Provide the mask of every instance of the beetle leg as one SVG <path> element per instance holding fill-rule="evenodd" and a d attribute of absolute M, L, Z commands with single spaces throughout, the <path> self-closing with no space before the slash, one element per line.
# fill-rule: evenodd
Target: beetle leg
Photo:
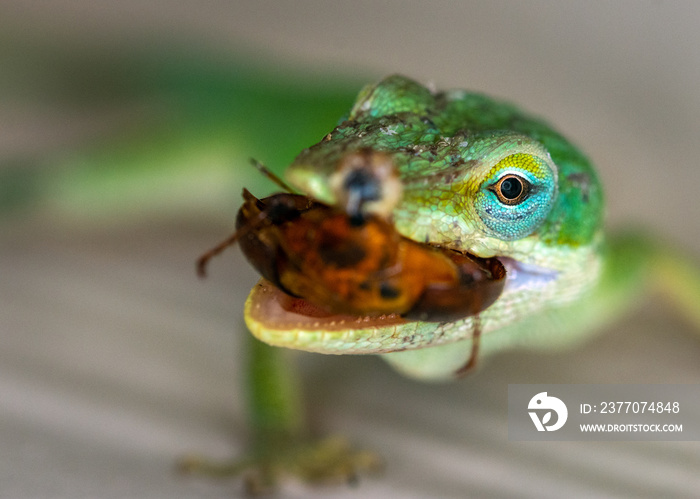
<path fill-rule="evenodd" d="M 466 363 L 459 369 L 455 373 L 455 377 L 460 378 L 468 374 L 474 370 L 477 364 L 477 362 L 480 344 L 481 330 L 480 320 L 478 314 L 474 318 L 474 327 L 471 340 L 472 342 L 470 356 Z"/>

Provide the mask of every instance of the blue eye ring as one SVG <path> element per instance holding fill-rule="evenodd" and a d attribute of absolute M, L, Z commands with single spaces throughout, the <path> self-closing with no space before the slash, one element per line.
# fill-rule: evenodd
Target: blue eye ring
<path fill-rule="evenodd" d="M 554 204 L 557 190 L 557 170 L 546 155 L 527 152 L 516 152 L 498 160 L 483 177 L 474 198 L 474 207 L 487 235 L 506 241 L 511 241 L 525 237 L 533 233 L 543 222 Z"/>

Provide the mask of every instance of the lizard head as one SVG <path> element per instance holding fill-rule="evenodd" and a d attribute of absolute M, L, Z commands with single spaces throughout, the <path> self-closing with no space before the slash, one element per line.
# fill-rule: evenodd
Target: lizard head
<path fill-rule="evenodd" d="M 391 76 L 363 90 L 347 116 L 321 142 L 301 152 L 286 173 L 287 179 L 304 194 L 323 203 L 346 208 L 350 214 L 375 213 L 390 219 L 398 232 L 411 239 L 482 257 L 497 257 L 505 263 L 510 281 L 500 301 L 506 306 L 516 291 L 539 286 L 551 295 L 555 284 L 578 280 L 583 284 L 597 277 L 597 250 L 601 240 L 602 191 L 596 175 L 587 158 L 548 125 L 513 106 L 482 95 L 460 91 L 435 92 L 405 77 Z M 265 305 L 261 313 L 262 291 L 253 291 L 247 305 L 247 323 L 256 336 L 270 343 L 316 351 L 361 353 L 384 352 L 434 345 L 467 337 L 471 319 L 440 325 L 411 322 L 396 324 L 310 319 L 278 315 Z M 483 313 L 494 315 L 493 328 L 498 329 L 498 303 Z M 586 271 L 592 278 L 579 279 Z M 532 294 L 533 311 L 537 300 Z"/>
<path fill-rule="evenodd" d="M 529 245 L 538 242 L 551 246 L 578 246 L 590 243 L 601 229 L 602 191 L 595 172 L 586 157 L 548 125 L 510 105 L 482 95 L 460 91 L 432 92 L 420 84 L 401 76 L 391 76 L 363 90 L 347 117 L 319 143 L 301 153 L 287 171 L 287 178 L 305 194 L 331 205 L 339 205 L 346 193 L 337 177 L 352 175 L 361 168 L 370 173 L 377 170 L 374 163 L 391 163 L 400 180 L 401 196 L 396 195 L 399 187 L 386 180 L 393 178 L 386 174 L 376 179 L 381 200 L 390 200 L 382 206 L 402 234 L 417 241 L 433 243 L 485 257 L 497 255 L 536 259 Z M 359 168 L 346 168 L 351 157 Z"/>

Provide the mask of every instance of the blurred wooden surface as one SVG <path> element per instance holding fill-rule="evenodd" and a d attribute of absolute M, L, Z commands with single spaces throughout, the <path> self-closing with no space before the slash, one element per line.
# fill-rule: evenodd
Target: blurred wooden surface
<path fill-rule="evenodd" d="M 210 279 L 198 281 L 193 260 L 228 230 L 222 219 L 183 223 L 160 216 L 144 222 L 103 228 L 53 225 L 40 219 L 5 221 L 0 238 L 0 497 L 164 497 L 237 497 L 242 489 L 238 482 L 179 477 L 172 472 L 175 457 L 190 452 L 224 458 L 242 450 L 245 443 L 241 386 L 242 304 L 256 277 L 235 249 L 212 263 Z M 114 47 L 137 40 L 183 38 L 225 49 L 346 72 L 402 73 L 446 87 L 467 87 L 506 97 L 546 117 L 579 143 L 598 165 L 606 187 L 612 226 L 632 219 L 700 255 L 697 136 L 700 126 L 700 40 L 698 3 L 617 2 L 613 4 L 501 3 L 339 2 L 329 9 L 325 2 L 140 2 L 100 3 L 57 0 L 42 3 L 7 0 L 0 7 L 0 24 L 45 37 L 66 36 Z M 425 385 L 401 378 L 376 358 L 300 355 L 312 414 L 329 431 L 349 435 L 356 443 L 379 450 L 390 464 L 383 478 L 362 480 L 359 488 L 312 491 L 293 486 L 287 497 L 380 497 L 384 498 L 465 497 L 695 497 L 700 489 L 700 443 L 511 442 L 507 441 L 506 399 L 508 383 L 699 383 L 700 338 L 668 309 L 648 300 L 633 314 L 577 350 L 547 355 L 515 351 L 490 360 L 474 376 L 450 385 Z M 90 116 L 73 127 L 54 108 L 13 106 L 0 96 L 0 107 L 17 118 L 0 124 L 0 153 L 38 147 L 65 126 L 74 134 L 89 133 Z M 689 409 L 700 415 L 700 402 Z"/>
<path fill-rule="evenodd" d="M 246 333 L 240 311 L 246 292 L 257 279 L 236 250 L 212 262 L 210 279 L 197 280 L 193 263 L 200 251 L 218 237 L 216 232 L 185 226 L 136 227 L 122 232 L 58 233 L 46 227 L 23 228 L 0 248 L 3 275 L 0 297 L 2 340 L 0 356 L 0 497 L 238 497 L 240 482 L 178 477 L 173 471 L 174 457 L 193 452 L 224 458 L 243 450 L 246 439 L 241 389 L 242 337 Z M 555 354 L 512 352 L 492 359 L 476 374 L 458 383 L 433 385 L 404 380 L 375 357 L 342 357 L 300 354 L 312 416 L 328 431 L 345 434 L 357 443 L 380 451 L 389 463 L 385 477 L 362 480 L 358 489 L 309 491 L 293 486 L 289 497 L 429 497 L 694 496 L 700 486 L 698 443 L 548 442 L 509 442 L 507 435 L 507 384 L 512 383 L 696 383 L 700 375 L 698 338 L 664 308 L 653 306 L 637 313 L 577 350 Z M 682 407 L 700 416 L 699 400 L 694 407 Z"/>

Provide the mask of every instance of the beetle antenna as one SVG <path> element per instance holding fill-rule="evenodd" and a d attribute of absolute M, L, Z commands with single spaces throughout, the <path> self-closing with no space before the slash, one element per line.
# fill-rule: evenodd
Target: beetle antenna
<path fill-rule="evenodd" d="M 206 268 L 210 259 L 220 254 L 227 248 L 235 244 L 240 238 L 251 230 L 259 226 L 262 222 L 268 218 L 267 212 L 261 211 L 254 217 L 248 220 L 245 225 L 239 228 L 227 238 L 203 254 L 197 259 L 196 264 L 197 275 L 201 278 L 206 278 Z M 245 191 L 245 193 L 250 194 L 249 192 Z"/>
<path fill-rule="evenodd" d="M 278 176 L 271 171 L 263 164 L 259 161 L 253 158 L 250 158 L 250 161 L 253 166 L 267 178 L 279 186 L 283 190 L 291 194 L 298 194 L 298 192 L 293 189 L 287 184 Z"/>

